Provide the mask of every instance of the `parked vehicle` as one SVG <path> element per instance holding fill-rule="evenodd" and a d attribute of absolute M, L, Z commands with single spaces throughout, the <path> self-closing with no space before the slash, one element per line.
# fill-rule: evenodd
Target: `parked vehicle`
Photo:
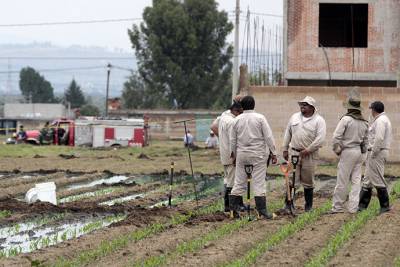
<path fill-rule="evenodd" d="M 60 119 L 52 122 L 49 126 L 49 130 L 44 131 L 36 130 L 28 131 L 26 132 L 28 137 L 26 142 L 34 144 L 49 144 L 60 145 L 79 146 L 102 147 L 138 146 L 142 146 L 145 144 L 144 123 L 144 119 L 125 119 L 111 120 L 89 119 L 70 120 L 66 119 Z M 46 133 L 43 137 L 43 132 Z"/>

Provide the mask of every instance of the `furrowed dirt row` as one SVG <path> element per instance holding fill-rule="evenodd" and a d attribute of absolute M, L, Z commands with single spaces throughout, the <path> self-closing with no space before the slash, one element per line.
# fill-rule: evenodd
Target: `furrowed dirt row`
<path fill-rule="evenodd" d="M 151 224 L 157 224 L 165 222 L 174 217 L 186 212 L 184 211 L 196 209 L 197 204 L 192 201 L 188 202 L 184 202 L 179 208 L 170 209 L 166 208 L 147 209 L 131 208 L 133 209 L 125 220 L 110 227 L 99 230 L 92 234 L 86 235 L 78 239 L 71 240 L 61 243 L 56 246 L 49 247 L 29 254 L 5 259 L 1 261 L 2 266 L 31 266 L 32 261 L 46 265 L 51 263 L 49 261 L 54 263 L 61 258 L 66 259 L 77 256 L 80 253 L 86 250 L 90 250 L 101 243 L 118 239 L 141 229 Z M 216 196 L 209 196 L 211 197 L 199 201 L 198 203 L 199 207 L 205 206 L 216 201 Z"/>
<path fill-rule="evenodd" d="M 393 204 L 392 210 L 389 212 L 381 215 L 368 222 L 366 226 L 346 244 L 328 264 L 330 266 L 392 266 L 397 256 L 399 256 L 400 240 L 400 200 L 396 200 Z"/>

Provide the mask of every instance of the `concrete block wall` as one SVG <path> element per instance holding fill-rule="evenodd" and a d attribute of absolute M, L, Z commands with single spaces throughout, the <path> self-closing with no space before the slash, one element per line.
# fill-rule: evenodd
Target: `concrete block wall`
<path fill-rule="evenodd" d="M 343 103 L 346 99 L 349 88 L 335 87 L 250 87 L 249 94 L 254 96 L 256 101 L 256 111 L 265 115 L 273 131 L 279 153 L 282 153 L 282 147 L 284 131 L 290 117 L 294 113 L 299 111 L 298 101 L 309 95 L 316 99 L 317 103 L 318 112 L 325 118 L 327 126 L 327 136 L 325 145 L 320 152 L 320 157 L 324 159 L 334 160 L 337 159 L 331 149 L 331 143 L 332 135 L 340 118 L 346 111 L 343 107 Z M 363 113 L 366 118 L 370 117 L 369 103 L 376 100 L 382 101 L 385 105 L 385 110 L 392 122 L 393 136 L 392 146 L 389 160 L 393 162 L 400 162 L 400 88 L 373 88 L 363 87 L 358 89 L 361 94 L 362 100 Z"/>
<path fill-rule="evenodd" d="M 328 79 L 328 69 L 326 59 L 323 50 L 318 44 L 319 18 L 319 3 L 369 3 L 368 26 L 368 48 L 354 48 L 354 67 L 353 69 L 352 48 L 326 48 L 327 56 L 329 58 L 332 75 L 332 79 L 350 79 L 353 75 L 355 80 L 359 79 L 364 80 L 396 80 L 400 69 L 400 0 L 381 0 L 377 1 L 365 0 L 354 0 L 350 1 L 342 0 L 285 0 L 287 7 L 287 49 L 286 53 L 287 57 L 286 77 L 293 79 Z"/>

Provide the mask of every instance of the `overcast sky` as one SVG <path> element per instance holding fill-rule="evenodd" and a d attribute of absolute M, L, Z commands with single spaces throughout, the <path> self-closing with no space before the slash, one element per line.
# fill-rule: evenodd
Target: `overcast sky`
<path fill-rule="evenodd" d="M 130 51 L 130 42 L 127 35 L 127 29 L 131 27 L 132 23 L 140 23 L 138 22 L 122 22 L 87 24 L 71 25 L 43 26 L 17 27 L 4 26 L 4 25 L 15 24 L 51 22 L 93 20 L 112 19 L 141 18 L 142 11 L 147 6 L 151 5 L 152 0 L 34 0 L 14 0 L 10 1 L 5 1 L 0 9 L 0 43 L 15 43 L 50 42 L 57 45 L 66 46 L 75 45 L 108 47 L 109 49 L 119 48 Z M 241 7 L 244 16 L 248 6 L 252 12 L 282 15 L 282 0 L 241 0 Z M 235 9 L 236 0 L 216 0 L 219 4 L 219 8 L 231 12 Z M 281 24 L 281 19 L 264 16 L 259 16 L 265 23 L 270 25 Z M 230 20 L 234 19 L 233 13 L 230 13 Z M 244 19 L 240 20 L 243 26 Z M 230 35 L 229 42 L 233 39 Z"/>

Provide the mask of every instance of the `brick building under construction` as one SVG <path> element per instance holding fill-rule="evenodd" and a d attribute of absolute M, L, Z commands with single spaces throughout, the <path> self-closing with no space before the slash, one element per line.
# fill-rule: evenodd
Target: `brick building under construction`
<path fill-rule="evenodd" d="M 308 86 L 355 86 L 400 87 L 400 0 L 284 0 L 284 77 L 287 85 Z"/>

